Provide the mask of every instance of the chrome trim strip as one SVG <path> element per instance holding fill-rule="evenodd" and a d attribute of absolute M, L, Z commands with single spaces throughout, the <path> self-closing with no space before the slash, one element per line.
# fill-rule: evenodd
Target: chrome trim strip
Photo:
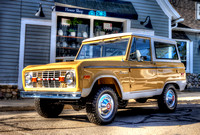
<path fill-rule="evenodd" d="M 148 68 L 157 69 L 170 68 L 185 68 L 183 67 L 129 67 L 132 68 Z"/>
<path fill-rule="evenodd" d="M 21 91 L 20 94 L 21 97 L 24 98 L 42 98 L 57 99 L 80 99 L 81 97 L 81 92 L 40 92 L 30 91 L 32 92 L 26 91 Z"/>
<path fill-rule="evenodd" d="M 86 66 L 83 68 L 131 68 L 128 66 Z"/>
<path fill-rule="evenodd" d="M 185 68 L 183 67 L 142 67 L 128 66 L 86 66 L 83 68 L 129 68 L 142 69 L 149 68 L 153 69 L 157 69 L 170 68 Z"/>
<path fill-rule="evenodd" d="M 131 94 L 136 93 L 147 92 L 151 92 L 159 90 L 157 89 L 152 89 L 148 90 L 144 90 L 134 91 L 128 92 Z"/>
<path fill-rule="evenodd" d="M 124 95 L 123 100 L 136 99 L 141 98 L 145 98 L 152 97 L 157 95 L 161 95 L 163 90 L 161 89 L 154 89 L 152 90 L 142 90 L 138 91 L 124 92 L 123 95 Z"/>

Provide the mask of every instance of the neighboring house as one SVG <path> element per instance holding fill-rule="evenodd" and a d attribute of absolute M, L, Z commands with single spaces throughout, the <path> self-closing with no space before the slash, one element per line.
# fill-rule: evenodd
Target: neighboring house
<path fill-rule="evenodd" d="M 183 22 L 178 23 L 178 25 L 173 27 L 172 31 L 173 39 L 177 40 L 180 50 L 182 61 L 186 66 L 187 77 L 188 83 L 188 88 L 200 88 L 200 4 L 199 0 L 170 0 L 171 3 L 184 20 Z"/>
<path fill-rule="evenodd" d="M 0 3 L 0 76 L 0 98 L 4 97 L 9 98 L 13 96 L 12 93 L 17 94 L 10 89 L 22 89 L 22 77 L 21 72 L 24 67 L 28 65 L 43 64 L 52 62 L 67 61 L 73 60 L 82 40 L 89 37 L 113 33 L 126 32 L 136 32 L 144 34 L 149 34 L 158 36 L 162 36 L 170 38 L 172 37 L 171 25 L 174 20 L 178 20 L 180 16 L 172 7 L 168 0 L 109 0 L 1 0 Z M 41 3 L 42 11 L 39 7 L 40 2 Z"/>

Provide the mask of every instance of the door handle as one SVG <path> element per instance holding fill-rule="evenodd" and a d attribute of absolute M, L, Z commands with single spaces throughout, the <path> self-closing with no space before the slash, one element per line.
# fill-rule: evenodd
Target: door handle
<path fill-rule="evenodd" d="M 151 62 L 151 64 L 156 65 L 156 62 Z"/>

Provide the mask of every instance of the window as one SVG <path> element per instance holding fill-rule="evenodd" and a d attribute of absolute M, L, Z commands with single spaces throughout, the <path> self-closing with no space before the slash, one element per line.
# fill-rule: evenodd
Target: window
<path fill-rule="evenodd" d="M 102 20 L 94 20 L 94 36 L 98 36 L 117 33 L 122 33 L 123 31 L 123 23 L 119 22 L 104 21 Z"/>
<path fill-rule="evenodd" d="M 187 67 L 186 62 L 187 58 L 186 54 L 186 50 L 187 42 L 185 41 L 177 41 L 177 46 L 179 51 L 180 59 L 181 57 L 181 62 L 184 63 L 185 67 Z"/>
<path fill-rule="evenodd" d="M 136 60 L 140 61 L 141 59 L 142 56 L 144 60 L 145 61 L 151 61 L 151 57 L 150 44 L 150 40 L 148 39 L 138 38 L 134 38 L 133 41 L 133 43 L 131 47 L 130 56 L 130 60 Z"/>
<path fill-rule="evenodd" d="M 178 55 L 176 50 L 176 46 L 172 44 L 163 43 L 159 42 L 154 42 L 156 57 L 158 59 L 167 59 L 174 60 L 178 60 Z"/>
<path fill-rule="evenodd" d="M 96 43 L 88 44 L 83 45 L 78 55 L 77 59 L 87 59 L 94 58 L 105 57 L 120 56 L 125 55 L 127 46 L 129 41 L 129 38 L 125 38 L 127 39 L 120 39 L 112 40 L 104 42 L 100 42 Z"/>
<path fill-rule="evenodd" d="M 200 3 L 196 3 L 196 19 L 199 20 L 200 20 Z"/>
<path fill-rule="evenodd" d="M 74 59 L 83 40 L 90 37 L 90 20 L 88 19 L 77 18 L 67 17 L 61 17 L 59 16 L 57 20 L 57 30 L 56 53 L 56 61 L 59 62 L 64 60 L 62 59 L 67 59 L 65 60 L 69 61 Z"/>
<path fill-rule="evenodd" d="M 123 25 L 124 23 L 120 21 L 118 22 L 113 21 L 109 21 L 93 19 L 89 16 L 85 18 L 71 17 L 73 16 L 69 17 L 64 16 L 60 13 L 57 17 L 57 23 L 56 42 L 56 55 L 55 53 L 56 58 L 56 62 L 69 61 L 73 61 L 80 47 L 83 40 L 87 38 L 98 36 L 99 36 L 116 33 L 122 33 L 123 31 Z M 121 54 L 122 53 L 119 51 L 113 52 L 112 56 L 116 56 Z M 108 52 L 111 52 L 112 49 L 108 49 Z M 106 54 L 104 55 L 108 55 L 110 54 Z"/>
<path fill-rule="evenodd" d="M 185 66 L 187 74 L 188 73 L 193 73 L 193 42 L 189 41 L 191 40 L 176 39 L 175 39 L 177 43 L 177 46 L 178 48 L 181 61 Z"/>

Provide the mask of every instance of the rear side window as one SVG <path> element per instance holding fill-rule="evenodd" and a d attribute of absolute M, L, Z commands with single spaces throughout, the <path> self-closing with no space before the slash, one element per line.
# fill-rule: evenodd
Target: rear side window
<path fill-rule="evenodd" d="M 178 60 L 178 56 L 176 48 L 176 46 L 172 44 L 170 44 L 159 42 L 154 42 L 155 50 L 155 54 L 157 59 L 167 59 L 174 60 Z"/>

